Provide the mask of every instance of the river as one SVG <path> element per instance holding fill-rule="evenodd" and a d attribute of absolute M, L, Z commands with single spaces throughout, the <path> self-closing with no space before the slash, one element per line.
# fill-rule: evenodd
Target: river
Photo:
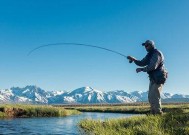
<path fill-rule="evenodd" d="M 101 119 L 101 120 L 113 118 L 117 118 L 128 117 L 133 116 L 133 114 L 109 113 L 86 112 L 83 113 L 79 115 L 75 115 L 64 117 L 39 118 L 24 118 L 4 119 L 0 119 L 0 134 L 19 135 L 65 135 L 80 135 L 79 128 L 77 125 L 80 120 L 85 119 Z"/>

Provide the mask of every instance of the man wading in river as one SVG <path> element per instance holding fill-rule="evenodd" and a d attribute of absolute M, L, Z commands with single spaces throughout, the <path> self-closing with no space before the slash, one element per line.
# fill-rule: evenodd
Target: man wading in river
<path fill-rule="evenodd" d="M 161 100 L 160 93 L 162 90 L 163 85 L 165 82 L 167 78 L 167 71 L 165 70 L 164 63 L 164 57 L 162 53 L 158 50 L 155 48 L 155 44 L 154 41 L 150 40 L 146 40 L 146 42 L 141 44 L 143 45 L 148 53 L 147 54 L 142 60 L 138 60 L 131 56 L 128 56 L 128 58 L 131 64 L 134 60 L 134 63 L 143 68 L 137 68 L 136 71 L 138 73 L 142 71 L 148 73 L 150 82 L 149 87 L 148 99 L 150 104 L 151 113 L 154 114 L 161 114 L 163 113 L 161 107 Z"/>

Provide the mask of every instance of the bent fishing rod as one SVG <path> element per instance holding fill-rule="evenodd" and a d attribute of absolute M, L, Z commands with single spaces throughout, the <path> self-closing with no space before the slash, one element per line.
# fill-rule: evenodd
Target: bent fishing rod
<path fill-rule="evenodd" d="M 75 43 L 55 43 L 53 44 L 48 44 L 39 46 L 35 48 L 28 53 L 28 57 L 30 55 L 37 50 L 38 50 L 45 47 L 54 46 L 80 46 L 91 47 L 100 49 L 105 50 L 110 52 L 115 53 L 124 57 L 128 57 L 127 56 L 119 52 L 113 50 L 98 46 L 85 44 Z"/>
<path fill-rule="evenodd" d="M 30 52 L 26 55 L 29 56 L 34 52 L 37 50 L 38 50 L 45 47 L 54 46 L 82 46 L 96 48 L 108 51 L 119 55 L 123 57 L 128 59 L 128 56 L 125 55 L 119 52 L 113 50 L 98 46 L 86 44 L 76 43 L 71 43 L 61 42 L 63 43 L 58 43 L 48 44 L 42 45 L 35 48 L 30 51 L 28 51 Z M 131 63 L 130 60 L 129 62 Z"/>

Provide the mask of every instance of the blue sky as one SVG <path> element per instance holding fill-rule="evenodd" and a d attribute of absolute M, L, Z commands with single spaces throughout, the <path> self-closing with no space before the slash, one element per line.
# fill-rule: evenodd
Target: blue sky
<path fill-rule="evenodd" d="M 169 78 L 162 92 L 180 93 L 187 94 L 189 89 L 189 74 L 188 70 L 189 64 L 189 55 L 188 51 L 189 47 L 189 13 L 188 15 L 189 4 L 188 0 L 119 0 L 32 0 L 28 1 L 22 0 L 0 0 L 0 60 L 1 64 L 0 69 L 0 89 L 9 88 L 13 86 L 23 87 L 27 85 L 36 85 L 46 90 L 71 90 L 85 86 L 89 86 L 106 91 L 119 89 L 123 89 L 129 92 L 136 90 L 146 91 L 148 88 L 148 78 L 146 73 L 141 73 L 137 74 L 135 70 L 137 66 L 133 64 L 129 64 L 127 60 L 120 56 L 109 52 L 97 49 L 84 47 L 67 47 L 63 46 L 49 47 L 38 50 L 28 57 L 27 53 L 35 47 L 45 44 L 61 42 L 72 42 L 89 44 L 103 47 L 118 51 L 126 55 L 131 55 L 141 60 L 146 55 L 146 51 L 140 44 L 147 39 L 151 39 L 155 41 L 156 47 L 164 53 L 165 57 L 165 64 L 169 72 Z"/>

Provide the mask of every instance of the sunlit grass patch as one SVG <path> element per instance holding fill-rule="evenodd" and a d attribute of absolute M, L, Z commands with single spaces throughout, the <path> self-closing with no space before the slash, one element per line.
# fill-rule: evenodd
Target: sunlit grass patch
<path fill-rule="evenodd" d="M 89 120 L 91 119 L 82 120 L 79 124 L 80 127 L 84 130 L 86 134 L 107 135 L 188 135 L 189 133 L 189 113 L 186 112 L 178 109 L 173 112 L 167 113 L 162 116 L 160 115 L 155 115 L 157 116 L 152 115 L 144 116 L 135 116 L 128 118 L 113 119 L 109 119 L 104 121 L 98 120 Z"/>

